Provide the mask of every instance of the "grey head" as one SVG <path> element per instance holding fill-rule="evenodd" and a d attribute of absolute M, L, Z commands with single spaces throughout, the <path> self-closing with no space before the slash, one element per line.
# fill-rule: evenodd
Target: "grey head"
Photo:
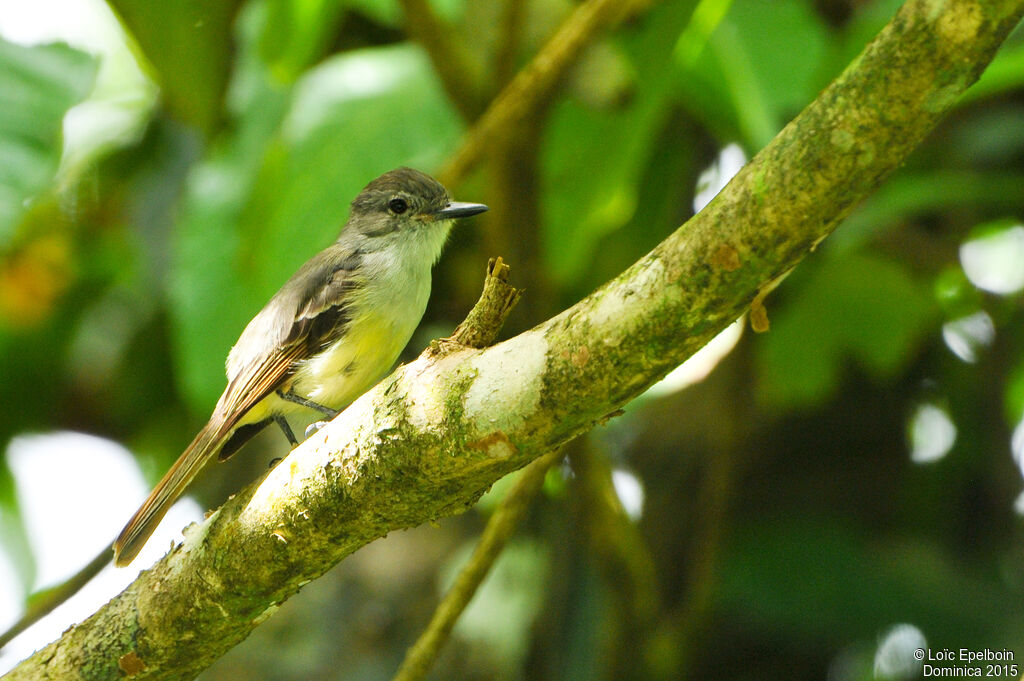
<path fill-rule="evenodd" d="M 351 203 L 350 215 L 345 232 L 354 231 L 366 237 L 379 237 L 410 229 L 422 229 L 433 223 L 445 223 L 445 232 L 451 220 L 484 212 L 489 208 L 482 204 L 453 202 L 447 189 L 433 178 L 415 169 L 401 167 L 384 174 L 370 182 Z"/>

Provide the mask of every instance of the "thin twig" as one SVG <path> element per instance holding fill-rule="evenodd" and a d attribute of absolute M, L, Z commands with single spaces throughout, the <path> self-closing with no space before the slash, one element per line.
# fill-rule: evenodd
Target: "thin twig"
<path fill-rule="evenodd" d="M 425 631 L 409 650 L 393 681 L 415 681 L 422 679 L 439 654 L 441 648 L 449 636 L 458 618 L 465 609 L 522 519 L 532 500 L 542 487 L 547 470 L 562 457 L 561 450 L 555 450 L 536 460 L 524 469 L 520 478 L 490 519 L 474 552 L 437 608 Z"/>
<path fill-rule="evenodd" d="M 511 286 L 508 282 L 510 268 L 501 257 L 489 259 L 483 290 L 479 300 L 463 322 L 458 326 L 448 340 L 459 345 L 476 348 L 484 348 L 494 343 L 508 315 L 524 291 Z"/>
<path fill-rule="evenodd" d="M 439 180 L 447 186 L 458 186 L 471 168 L 484 157 L 493 142 L 542 103 L 585 47 L 591 43 L 602 30 L 613 26 L 637 9 L 652 4 L 647 0 L 587 0 L 570 15 L 546 44 L 497 97 L 465 137 L 455 154 L 439 174 Z"/>
<path fill-rule="evenodd" d="M 505 0 L 500 23 L 499 40 L 494 59 L 494 81 L 498 87 L 504 87 L 511 79 L 515 72 L 515 58 L 519 47 L 525 13 L 525 3 L 520 0 Z"/>
<path fill-rule="evenodd" d="M 590 549 L 599 559 L 595 563 L 603 574 L 620 611 L 620 624 L 633 627 L 638 631 L 649 625 L 657 609 L 659 587 L 651 552 L 637 526 L 626 512 L 614 486 L 611 465 L 604 454 L 585 444 L 572 451 L 569 460 L 577 478 L 573 487 L 581 509 L 582 520 L 588 532 Z"/>
<path fill-rule="evenodd" d="M 2 648 L 26 629 L 51 612 L 74 595 L 111 562 L 113 554 L 109 546 L 104 546 L 97 556 L 75 574 L 64 582 L 54 587 L 30 596 L 28 607 L 19 620 L 12 625 L 0 635 L 0 648 Z"/>

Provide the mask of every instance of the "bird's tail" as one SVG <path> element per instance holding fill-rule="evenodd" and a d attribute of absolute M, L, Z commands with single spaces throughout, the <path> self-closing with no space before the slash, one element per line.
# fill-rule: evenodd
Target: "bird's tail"
<path fill-rule="evenodd" d="M 115 564 L 120 567 L 126 566 L 135 558 L 169 509 L 210 458 L 214 456 L 232 432 L 232 425 L 216 414 L 198 434 L 155 487 L 142 505 L 127 523 L 113 545 Z"/>

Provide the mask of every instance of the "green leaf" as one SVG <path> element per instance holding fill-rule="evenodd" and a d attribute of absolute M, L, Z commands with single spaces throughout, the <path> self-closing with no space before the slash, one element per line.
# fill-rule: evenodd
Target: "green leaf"
<path fill-rule="evenodd" d="M 740 140 L 747 149 L 758 149 L 765 145 L 791 117 L 811 99 L 820 87 L 819 64 L 826 50 L 827 31 L 809 2 L 802 0 L 763 2 L 759 0 L 735 0 L 729 12 L 709 38 L 706 48 L 695 57 L 690 43 L 680 43 L 675 54 L 680 80 L 681 104 L 724 141 Z"/>
<path fill-rule="evenodd" d="M 334 240 L 347 217 L 349 203 L 369 180 L 398 165 L 411 165 L 430 171 L 452 150 L 461 133 L 460 124 L 432 71 L 428 58 L 417 48 L 408 44 L 350 52 L 331 58 L 304 75 L 290 92 L 256 76 L 237 135 L 225 139 L 192 174 L 178 235 L 177 256 L 171 282 L 172 308 L 184 392 L 198 405 L 209 406 L 224 387 L 223 360 L 247 322 L 302 263 Z"/>
<path fill-rule="evenodd" d="M 1003 46 L 975 84 L 964 93 L 960 101 L 960 105 L 981 99 L 990 98 L 1009 92 L 1019 91 L 1024 83 L 1024 40 L 1018 32 L 1015 38 L 1007 41 Z"/>
<path fill-rule="evenodd" d="M 135 40 L 152 66 L 154 79 L 161 85 L 163 99 L 172 113 L 179 119 L 198 128 L 207 134 L 212 133 L 221 121 L 223 96 L 228 82 L 233 52 L 232 24 L 242 0 L 181 0 L 177 2 L 152 2 L 148 0 L 110 0 L 111 5 Z"/>
<path fill-rule="evenodd" d="M 952 170 L 937 170 L 926 172 L 901 172 L 886 182 L 850 216 L 829 240 L 829 248 L 836 251 L 855 250 L 887 228 L 916 215 L 972 206 L 1009 211 L 1024 210 L 1024 194 L 1019 189 L 1024 183 L 1024 174 L 1011 172 L 987 172 Z"/>
<path fill-rule="evenodd" d="M 360 11 L 375 21 L 385 26 L 398 27 L 403 20 L 403 13 L 397 0 L 342 0 L 342 5 Z"/>
<path fill-rule="evenodd" d="M 1024 357 L 1020 357 L 1010 372 L 1006 382 L 1004 401 L 1004 413 L 1007 422 L 1019 428 L 1024 421 Z M 1013 453 L 1018 456 L 1024 455 L 1024 448 L 1017 452 L 1018 446 Z M 1024 447 L 1024 441 L 1019 443 L 1019 447 Z M 1021 431 L 1020 437 L 1024 437 L 1024 431 Z M 1024 464 L 1024 457 L 1018 464 Z M 1017 440 L 1013 444 L 1018 445 Z"/>
<path fill-rule="evenodd" d="M 342 4 L 334 0 L 306 0 L 302 3 L 289 0 L 265 0 L 266 22 L 260 38 L 260 51 L 262 59 L 277 78 L 284 82 L 291 82 L 309 65 L 315 62 L 325 52 L 341 16 Z"/>
<path fill-rule="evenodd" d="M 69 108 L 83 99 L 91 89 L 96 73 L 96 63 L 89 55 L 60 44 L 31 47 L 19 46 L 0 39 L 0 246 L 7 245 L 26 208 L 26 202 L 50 186 L 58 169 L 62 150 L 62 123 L 64 115 Z"/>
<path fill-rule="evenodd" d="M 844 363 L 850 359 L 879 380 L 890 378 L 906 364 L 938 315 L 938 308 L 929 286 L 912 278 L 901 265 L 869 255 L 857 253 L 824 259 L 808 272 L 802 271 L 797 282 L 783 288 L 779 293 L 791 297 L 775 311 L 770 297 L 767 303 L 771 320 L 771 331 L 762 336 L 758 345 L 758 366 L 762 397 L 775 407 L 790 408 L 818 403 L 831 396 L 839 384 Z"/>
<path fill-rule="evenodd" d="M 684 67 L 688 67 L 695 63 L 708 44 L 710 38 L 728 13 L 732 6 L 734 0 L 700 0 L 692 15 L 690 20 L 684 31 L 680 36 L 676 46 L 676 58 Z"/>
<path fill-rule="evenodd" d="M 541 169 L 545 200 L 542 205 L 544 226 L 543 241 L 544 255 L 554 278 L 562 282 L 574 279 L 591 259 L 592 250 L 601 236 L 626 224 L 634 214 L 639 183 L 656 135 L 671 102 L 672 74 L 664 65 L 664 56 L 671 51 L 689 15 L 690 3 L 671 3 L 652 10 L 642 32 L 622 39 L 620 56 L 633 72 L 633 88 L 627 103 L 611 109 L 597 109 L 577 100 L 563 100 L 552 113 L 546 136 Z"/>
<path fill-rule="evenodd" d="M 20 590 L 20 596 L 27 596 L 36 578 L 37 568 L 18 498 L 15 482 L 5 455 L 0 460 L 0 546 L 4 547 L 18 578 L 18 583 L 16 588 Z"/>

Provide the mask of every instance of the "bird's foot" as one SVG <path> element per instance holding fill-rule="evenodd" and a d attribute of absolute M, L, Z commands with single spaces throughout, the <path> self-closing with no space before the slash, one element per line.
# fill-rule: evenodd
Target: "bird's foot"
<path fill-rule="evenodd" d="M 317 421 L 310 424 L 307 427 L 304 434 L 304 438 L 308 439 L 311 436 L 320 430 L 328 424 L 328 421 Z"/>

